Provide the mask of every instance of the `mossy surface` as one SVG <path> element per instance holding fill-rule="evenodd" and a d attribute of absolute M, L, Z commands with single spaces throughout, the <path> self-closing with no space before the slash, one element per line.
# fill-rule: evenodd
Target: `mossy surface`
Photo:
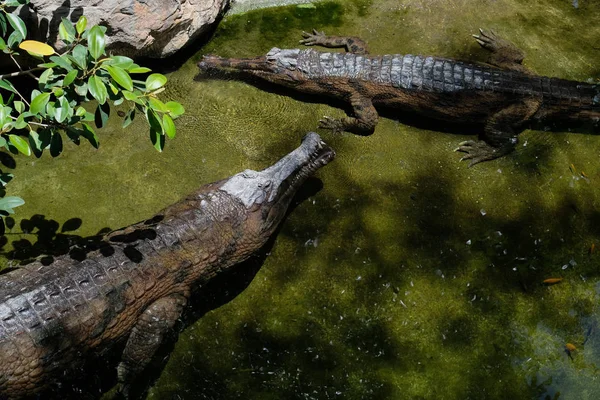
<path fill-rule="evenodd" d="M 516 153 L 469 169 L 452 150 L 470 136 L 423 129 L 384 116 L 370 138 L 319 131 L 339 157 L 317 173 L 324 188 L 299 205 L 287 218 L 268 258 L 244 292 L 184 330 L 164 370 L 149 394 L 148 399 L 461 399 L 600 398 L 599 262 L 600 238 L 600 137 L 562 132 L 524 131 Z M 226 17 L 205 47 L 178 71 L 172 74 L 166 96 L 182 102 L 188 111 L 178 122 L 178 134 L 159 155 L 148 142 L 145 124 L 137 120 L 133 129 L 121 130 L 116 119 L 101 134 L 101 150 L 68 148 L 59 159 L 18 159 L 18 178 L 9 188 L 27 200 L 17 217 L 40 213 L 60 223 L 79 217 L 83 224 L 74 234 L 89 235 L 106 226 L 114 228 L 141 220 L 200 185 L 248 168 L 261 169 L 292 149 L 323 115 L 342 116 L 345 111 L 321 103 L 264 91 L 244 82 L 197 77 L 196 63 L 203 54 L 214 53 L 226 57 L 249 57 L 263 54 L 272 47 L 297 47 L 301 31 L 317 28 L 331 34 L 360 36 L 368 41 L 371 53 L 427 54 L 481 61 L 487 56 L 470 37 L 479 27 L 492 28 L 527 51 L 526 65 L 537 73 L 584 81 L 600 77 L 600 1 L 580 1 L 576 9 L 570 1 L 359 0 L 315 3 L 315 8 L 293 6 Z M 543 279 L 564 277 L 559 285 L 543 286 Z M 563 349 L 567 342 L 577 346 L 570 359 Z"/>

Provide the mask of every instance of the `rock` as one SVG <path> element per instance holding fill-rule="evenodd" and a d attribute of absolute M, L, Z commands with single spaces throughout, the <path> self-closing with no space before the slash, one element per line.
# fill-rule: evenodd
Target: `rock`
<path fill-rule="evenodd" d="M 60 50 L 64 45 L 58 38 L 58 26 L 63 17 L 75 22 L 83 14 L 88 18 L 88 27 L 97 24 L 107 26 L 107 49 L 117 54 L 138 57 L 162 58 L 171 55 L 195 39 L 209 28 L 229 4 L 229 0 L 128 0 L 124 1 L 114 0 L 32 0 L 29 9 L 22 9 L 19 15 L 38 25 L 37 40 L 46 40 Z"/>

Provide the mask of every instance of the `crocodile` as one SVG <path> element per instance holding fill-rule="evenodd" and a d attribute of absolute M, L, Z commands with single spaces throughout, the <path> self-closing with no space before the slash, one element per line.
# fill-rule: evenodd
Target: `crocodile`
<path fill-rule="evenodd" d="M 192 295 L 213 279 L 254 254 L 264 245 L 283 219 L 293 196 L 301 184 L 319 168 L 332 160 L 336 153 L 321 140 L 318 134 L 310 132 L 304 138 L 300 146 L 263 171 L 246 170 L 229 178 L 203 186 L 182 200 L 164 209 L 152 218 L 106 234 L 97 250 L 89 252 L 84 259 L 74 259 L 67 254 L 57 257 L 48 265 L 37 261 L 0 275 L 0 399 L 30 398 L 48 390 L 85 358 L 108 354 L 124 343 L 116 373 L 119 391 L 127 398 L 130 394 L 131 383 L 139 377 L 167 334 L 173 334 L 173 329 Z"/>
<path fill-rule="evenodd" d="M 479 139 L 460 142 L 456 151 L 465 153 L 461 160 L 469 160 L 469 166 L 501 157 L 513 151 L 518 142 L 517 135 L 528 127 L 537 125 L 548 126 L 559 122 L 572 126 L 596 126 L 600 116 L 600 85 L 535 75 L 523 65 L 524 53 L 512 43 L 493 32 L 480 29 L 480 33 L 474 36 L 478 44 L 490 51 L 487 63 L 472 63 L 441 57 L 395 54 L 369 57 L 365 41 L 355 37 L 328 36 L 315 30 L 311 33 L 303 32 L 302 44 L 309 46 L 318 45 L 329 48 L 344 47 L 346 52 L 323 52 L 310 49 L 288 49 L 272 48 L 266 55 L 253 58 L 224 58 L 206 54 L 198 64 L 200 70 L 234 72 L 258 77 L 270 83 L 293 88 L 300 92 L 328 96 L 350 103 L 354 115 L 338 119 L 325 116 L 318 126 L 335 132 L 348 131 L 365 135 L 373 133 L 379 117 L 375 106 L 396 110 L 436 121 L 446 121 L 478 127 Z"/>

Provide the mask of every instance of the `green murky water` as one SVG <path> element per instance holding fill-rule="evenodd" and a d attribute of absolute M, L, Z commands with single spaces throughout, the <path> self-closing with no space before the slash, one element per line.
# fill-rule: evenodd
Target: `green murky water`
<path fill-rule="evenodd" d="M 247 289 L 230 302 L 206 315 L 183 332 L 162 374 L 149 393 L 148 399 L 481 399 L 485 398 L 600 399 L 600 328 L 594 329 L 600 316 L 600 252 L 589 252 L 592 245 L 600 250 L 600 138 L 594 135 L 525 131 L 515 154 L 468 169 L 453 150 L 467 136 L 420 129 L 383 117 L 371 138 L 319 132 L 338 152 L 337 160 L 317 173 L 324 188 L 297 207 L 285 223 L 268 258 Z M 480 27 L 493 27 L 528 53 L 525 64 L 537 73 L 581 80 L 600 78 L 600 1 L 579 0 L 576 8 L 570 0 L 524 1 L 432 0 L 376 1 L 356 0 L 259 11 L 225 18 L 209 44 L 171 76 L 166 96 L 182 102 L 188 111 L 178 122 L 178 135 L 161 155 L 150 146 L 142 120 L 124 132 L 116 119 L 102 132 L 100 150 L 68 148 L 58 159 L 18 159 L 18 177 L 8 188 L 27 200 L 16 216 L 27 219 L 37 212 L 61 224 L 76 217 L 83 222 L 74 234 L 90 235 L 105 227 L 116 228 L 145 218 L 199 186 L 248 168 L 261 169 L 295 147 L 322 115 L 343 116 L 341 109 L 266 92 L 240 81 L 194 80 L 198 58 L 205 53 L 239 57 L 260 55 L 272 47 L 296 47 L 301 31 L 316 27 L 332 34 L 361 36 L 369 42 L 371 53 L 419 53 L 483 61 L 486 55 L 469 36 Z M 543 279 L 564 277 L 562 284 L 546 287 Z M 563 350 L 566 342 L 577 345 L 571 360 Z"/>

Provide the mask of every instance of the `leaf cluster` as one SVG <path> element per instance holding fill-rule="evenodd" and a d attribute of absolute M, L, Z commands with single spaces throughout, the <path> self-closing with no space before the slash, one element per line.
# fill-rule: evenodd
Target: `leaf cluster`
<path fill-rule="evenodd" d="M 164 90 L 167 78 L 135 63 L 131 58 L 117 55 L 106 56 L 106 27 L 100 26 L 88 27 L 87 18 L 83 16 L 74 24 L 64 17 L 59 25 L 58 36 L 67 46 L 60 54 L 47 44 L 33 40 L 25 40 L 27 33 L 25 24 L 20 17 L 9 11 L 13 7 L 27 4 L 30 0 L 0 0 L 0 50 L 13 60 L 19 71 L 10 74 L 0 75 L 0 149 L 5 149 L 14 154 L 20 153 L 40 157 L 46 149 L 54 157 L 63 151 L 63 140 L 69 140 L 79 145 L 82 138 L 97 148 L 100 142 L 95 129 L 105 126 L 110 115 L 112 105 L 129 104 L 128 110 L 123 113 L 123 127 L 127 127 L 139 112 L 148 121 L 151 142 L 158 151 L 162 151 L 165 144 L 165 137 L 174 138 L 176 130 L 173 120 L 184 113 L 183 105 L 173 101 L 163 102 L 157 96 Z M 37 81 L 37 88 L 24 95 L 11 82 L 11 78 L 26 75 Z M 36 67 L 23 70 L 15 58 L 22 50 L 39 61 Z M 12 214 L 12 208 L 20 205 L 16 199 L 5 197 L 0 200 L 0 215 Z M 2 189 L 9 179 L 4 179 L 0 170 L 0 185 Z M 95 104 L 84 108 L 83 104 L 94 100 Z"/>

